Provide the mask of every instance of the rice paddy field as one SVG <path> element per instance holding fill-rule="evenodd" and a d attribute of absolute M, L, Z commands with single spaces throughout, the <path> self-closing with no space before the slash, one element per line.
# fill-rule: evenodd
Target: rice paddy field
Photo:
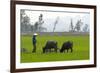
<path fill-rule="evenodd" d="M 21 61 L 20 59 L 21 63 L 25 63 L 38 62 L 44 62 L 59 61 L 64 61 L 79 60 L 88 60 L 89 58 L 89 35 L 83 35 L 85 36 L 79 35 L 75 36 L 71 35 L 62 36 L 52 35 L 53 36 L 44 35 L 40 36 L 39 34 L 37 37 L 37 46 L 36 53 L 32 53 L 32 47 L 33 49 L 32 42 L 32 36 L 28 35 L 22 35 L 21 38 L 21 48 L 24 48 L 28 51 L 26 52 L 21 52 Z M 60 49 L 63 43 L 64 42 L 70 40 L 68 41 L 73 41 L 73 50 L 72 54 L 71 52 L 66 53 L 68 52 L 62 53 L 58 52 L 58 53 L 53 52 L 49 53 L 42 53 L 42 47 L 47 43 L 45 42 L 49 40 L 54 40 L 58 42 L 58 48 Z"/>

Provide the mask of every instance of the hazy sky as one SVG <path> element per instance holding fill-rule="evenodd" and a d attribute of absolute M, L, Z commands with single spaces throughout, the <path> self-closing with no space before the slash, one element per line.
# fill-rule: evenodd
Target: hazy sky
<path fill-rule="evenodd" d="M 84 24 L 86 24 L 90 25 L 90 15 L 91 14 L 87 13 L 82 12 L 84 13 L 72 12 L 66 12 L 68 11 L 64 12 L 61 12 L 57 11 L 59 12 L 45 11 L 39 11 L 25 10 L 25 12 L 27 15 L 28 16 L 29 16 L 31 24 L 34 25 L 35 22 L 39 20 L 38 19 L 40 15 L 40 14 L 44 14 L 43 15 L 44 24 L 42 26 L 48 29 L 46 30 L 51 32 L 52 30 L 53 32 L 54 22 L 55 22 L 57 17 L 59 17 L 59 20 L 56 26 L 55 32 L 56 31 L 68 31 L 69 29 L 70 24 L 71 22 L 71 18 L 73 22 L 74 27 L 77 22 L 77 20 L 81 19 L 83 23 L 82 27 L 84 27 Z"/>

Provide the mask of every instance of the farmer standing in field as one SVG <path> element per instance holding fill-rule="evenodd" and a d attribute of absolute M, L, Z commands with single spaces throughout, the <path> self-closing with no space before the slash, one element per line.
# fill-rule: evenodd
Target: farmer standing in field
<path fill-rule="evenodd" d="M 34 33 L 32 38 L 33 50 L 32 52 L 35 53 L 36 51 L 36 42 L 37 44 L 36 36 L 39 34 L 35 33 Z"/>

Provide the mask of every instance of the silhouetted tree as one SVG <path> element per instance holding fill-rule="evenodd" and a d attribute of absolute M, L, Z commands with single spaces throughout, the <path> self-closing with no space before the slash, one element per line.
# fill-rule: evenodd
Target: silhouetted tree
<path fill-rule="evenodd" d="M 83 26 L 83 32 L 89 32 L 89 28 L 88 24 L 85 24 L 84 28 Z"/>
<path fill-rule="evenodd" d="M 81 27 L 83 23 L 81 20 L 82 19 L 78 20 L 74 29 L 75 30 L 78 32 L 81 30 Z"/>
<path fill-rule="evenodd" d="M 72 19 L 71 18 L 70 28 L 69 32 L 74 32 L 74 27 Z"/>
<path fill-rule="evenodd" d="M 34 24 L 35 29 L 33 30 L 36 32 L 40 32 L 45 30 L 41 28 L 45 28 L 43 27 L 42 26 L 43 22 L 44 24 L 43 18 L 43 14 L 40 14 L 39 17 L 38 21 Z"/>
<path fill-rule="evenodd" d="M 21 32 L 25 32 L 25 33 L 29 31 L 30 31 L 30 19 L 26 14 L 24 9 L 23 8 L 20 12 L 20 18 L 21 28 Z"/>
<path fill-rule="evenodd" d="M 58 23 L 59 19 L 59 17 L 57 17 L 54 23 L 54 25 L 53 32 L 54 32 L 56 28 L 56 24 Z"/>

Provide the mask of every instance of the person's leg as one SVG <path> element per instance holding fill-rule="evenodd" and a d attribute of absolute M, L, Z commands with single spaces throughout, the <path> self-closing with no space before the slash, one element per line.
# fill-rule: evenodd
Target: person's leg
<path fill-rule="evenodd" d="M 33 44 L 33 51 L 31 52 L 36 52 L 36 44 Z"/>

